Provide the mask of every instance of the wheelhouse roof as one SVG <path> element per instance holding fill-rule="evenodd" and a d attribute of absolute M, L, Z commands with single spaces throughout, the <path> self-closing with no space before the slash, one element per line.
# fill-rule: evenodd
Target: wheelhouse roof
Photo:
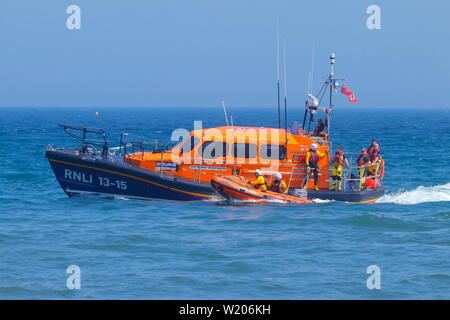
<path fill-rule="evenodd" d="M 286 135 L 286 131 L 283 129 L 274 128 L 258 127 L 234 126 L 221 126 L 223 127 L 218 127 L 203 129 L 193 130 L 190 134 L 198 138 L 218 140 L 217 138 L 232 138 L 255 139 L 255 140 L 262 139 L 283 140 L 284 142 Z M 287 133 L 288 138 L 294 135 Z"/>

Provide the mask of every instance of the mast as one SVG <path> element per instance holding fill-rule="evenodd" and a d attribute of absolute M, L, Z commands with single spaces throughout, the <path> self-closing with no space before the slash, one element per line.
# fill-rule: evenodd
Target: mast
<path fill-rule="evenodd" d="M 333 86 L 334 72 L 335 54 L 331 52 L 330 57 L 330 64 L 331 70 L 329 78 L 330 91 L 329 106 L 329 107 L 326 113 L 327 119 L 327 127 L 328 135 L 330 135 L 330 131 L 331 123 L 330 124 L 331 119 L 331 115 L 333 104 L 333 99 L 332 101 L 333 95 Z"/>
<path fill-rule="evenodd" d="M 313 40 L 313 42 L 311 52 L 311 71 L 309 81 L 310 84 L 309 85 L 310 88 L 308 93 L 312 93 L 313 91 L 313 87 L 314 69 L 314 60 L 315 44 Z"/>
<path fill-rule="evenodd" d="M 308 74 L 308 98 L 309 100 L 313 92 L 313 87 L 314 67 L 315 46 L 315 42 L 313 41 L 311 49 L 311 70 Z M 302 127 L 304 130 L 306 127 L 306 122 L 309 110 L 308 109 L 308 100 L 305 103 L 305 109 L 303 122 Z M 310 120 L 308 124 L 308 128 L 310 126 Z M 308 129 L 309 132 L 309 128 Z"/>
<path fill-rule="evenodd" d="M 281 125 L 280 102 L 280 64 L 279 49 L 280 51 L 279 44 L 279 19 L 277 19 L 277 95 L 278 115 L 278 129 L 280 129 Z"/>
<path fill-rule="evenodd" d="M 287 150 L 287 143 L 288 145 L 287 136 L 287 86 L 286 67 L 286 43 L 284 39 L 283 44 L 283 53 L 284 73 L 284 119 L 285 138 L 286 148 Z"/>
<path fill-rule="evenodd" d="M 226 125 L 229 126 L 229 124 L 226 108 L 225 103 L 226 102 L 222 101 L 222 105 L 223 109 L 226 122 Z"/>

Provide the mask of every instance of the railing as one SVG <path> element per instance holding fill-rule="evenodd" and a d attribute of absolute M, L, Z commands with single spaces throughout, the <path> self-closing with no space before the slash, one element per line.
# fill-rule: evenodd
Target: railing
<path fill-rule="evenodd" d="M 153 143 L 148 142 L 144 141 L 145 137 L 141 137 L 136 135 L 132 135 L 128 133 L 120 133 L 119 154 L 125 155 L 128 154 L 140 154 L 143 159 L 145 152 L 158 153 L 163 153 L 168 150 L 169 150 L 170 146 L 168 145 L 158 144 L 157 140 Z M 140 140 L 125 141 L 126 138 L 138 139 Z"/>
<path fill-rule="evenodd" d="M 150 143 L 143 140 L 146 138 L 128 134 L 129 133 L 122 133 L 116 134 L 120 136 L 119 147 L 109 147 L 108 138 L 106 133 L 103 129 L 99 128 L 88 127 L 60 124 L 58 125 L 64 129 L 64 132 L 73 138 L 81 142 L 81 146 L 78 151 L 81 153 L 91 153 L 96 154 L 97 152 L 96 147 L 102 147 L 101 155 L 104 157 L 111 155 L 123 156 L 125 159 L 125 155 L 130 154 L 140 154 L 143 159 L 145 152 L 158 153 L 164 154 L 165 151 L 169 150 L 170 146 L 159 144 L 155 140 L 155 143 Z M 132 138 L 137 140 L 129 141 L 124 141 L 128 138 Z"/>
<path fill-rule="evenodd" d="M 365 188 L 365 183 L 368 178 L 374 179 L 375 186 L 377 186 L 382 179 L 384 174 L 382 171 L 383 164 L 382 159 L 376 163 L 373 163 L 361 166 L 356 165 L 352 165 L 354 156 L 358 156 L 360 154 L 352 153 L 346 153 L 348 157 L 345 162 L 342 174 L 342 191 L 360 190 Z M 288 183 L 288 187 L 294 185 L 299 185 L 302 187 L 309 184 L 309 181 L 313 179 L 313 173 L 307 175 L 306 168 L 306 163 L 295 163 L 288 172 L 280 172 Z M 325 180 L 330 188 L 334 180 L 332 175 L 333 169 L 331 162 L 329 168 L 319 168 L 319 183 L 324 180 L 320 178 L 327 173 L 329 173 L 329 179 Z M 364 168 L 364 173 L 360 178 L 360 170 Z M 369 169 L 374 173 L 368 174 Z M 339 182 L 337 179 L 336 184 Z"/>
<path fill-rule="evenodd" d="M 101 147 L 102 151 L 101 152 L 102 156 L 108 156 L 109 148 L 106 134 L 103 129 L 99 128 L 87 127 L 59 124 L 58 126 L 62 127 L 64 130 L 64 132 L 73 138 L 81 142 L 82 145 L 80 149 L 80 153 L 88 153 L 90 148 L 92 148 L 92 153 L 95 153 L 97 151 L 95 147 Z"/>
<path fill-rule="evenodd" d="M 346 168 L 344 163 L 344 168 L 342 176 L 342 187 L 343 191 L 361 190 L 366 188 L 365 183 L 369 178 L 374 180 L 375 187 L 379 185 L 380 182 L 383 178 L 382 166 L 384 165 L 383 160 L 380 160 L 375 163 L 371 163 L 366 165 L 361 166 L 357 165 L 352 165 L 351 159 L 347 168 Z M 361 176 L 360 175 L 360 170 L 365 169 Z M 330 171 L 330 177 L 332 177 Z"/>

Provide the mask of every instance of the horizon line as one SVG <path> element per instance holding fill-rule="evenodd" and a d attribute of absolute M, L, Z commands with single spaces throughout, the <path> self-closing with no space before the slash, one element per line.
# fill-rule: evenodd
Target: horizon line
<path fill-rule="evenodd" d="M 69 109 L 76 108 L 97 108 L 101 109 L 110 108 L 129 108 L 142 109 L 163 108 L 184 109 L 188 108 L 193 109 L 202 109 L 219 108 L 219 106 L 212 105 L 208 106 L 142 106 L 77 106 L 73 105 L 65 106 L 53 106 L 49 105 L 45 106 L 26 106 L 28 105 L 12 106 L 0 105 L 0 108 L 65 108 Z M 356 106 L 334 106 L 334 109 L 435 109 L 449 109 L 450 111 L 450 106 L 428 106 L 424 107 L 414 106 L 362 106 L 364 107 Z M 265 109 L 278 108 L 275 106 L 228 106 L 228 108 L 234 109 L 238 108 L 249 109 L 257 109 L 255 108 Z M 304 108 L 303 104 L 302 106 L 291 106 L 290 109 L 300 108 Z"/>

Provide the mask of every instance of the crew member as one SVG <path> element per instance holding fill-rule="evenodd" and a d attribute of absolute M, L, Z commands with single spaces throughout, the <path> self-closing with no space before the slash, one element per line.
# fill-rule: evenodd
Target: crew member
<path fill-rule="evenodd" d="M 368 151 L 368 155 L 372 164 L 374 164 L 372 166 L 368 167 L 368 174 L 373 176 L 377 175 L 381 164 L 382 158 L 382 156 L 380 148 L 378 144 L 375 140 L 372 140 L 372 144 Z"/>
<path fill-rule="evenodd" d="M 370 154 L 372 150 L 373 146 L 374 148 L 376 144 L 378 144 L 376 140 L 374 138 L 372 141 L 371 139 L 371 143 L 370 145 L 367 149 L 367 152 Z"/>
<path fill-rule="evenodd" d="M 372 140 L 371 143 L 371 144 L 367 150 L 369 156 L 372 162 L 377 161 L 381 159 L 381 151 L 378 143 L 376 140 Z"/>
<path fill-rule="evenodd" d="M 254 185 L 256 189 L 258 189 L 264 192 L 268 191 L 267 190 L 266 180 L 259 169 L 258 168 L 255 172 L 256 180 L 252 181 L 250 185 Z"/>
<path fill-rule="evenodd" d="M 337 149 L 339 151 L 342 153 L 344 159 L 344 163 L 346 167 L 350 169 L 350 165 L 343 149 L 341 146 L 338 146 Z"/>
<path fill-rule="evenodd" d="M 366 174 L 366 166 L 370 164 L 371 163 L 369 155 L 366 148 L 361 148 L 361 153 L 357 159 L 358 171 L 359 184 L 359 188 L 360 190 L 365 186 Z"/>
<path fill-rule="evenodd" d="M 324 137 L 325 135 L 324 128 L 325 130 L 325 127 L 322 118 L 318 118 L 317 122 L 317 126 L 314 131 L 313 133 L 313 137 L 314 136 Z"/>
<path fill-rule="evenodd" d="M 324 157 L 327 152 L 328 154 L 328 150 L 327 149 L 326 153 L 322 153 L 317 150 L 317 144 L 312 144 L 309 151 L 306 153 L 306 157 L 305 160 L 307 173 L 307 177 L 308 179 L 311 173 L 311 170 L 314 175 L 314 190 L 319 191 L 317 184 L 318 184 L 318 180 L 319 168 L 318 164 L 319 160 L 320 157 Z M 304 189 L 306 189 L 308 184 L 306 179 L 304 187 Z"/>
<path fill-rule="evenodd" d="M 336 188 L 336 180 L 338 185 L 337 189 L 338 191 L 342 191 L 342 185 L 343 173 L 344 165 L 346 161 L 342 147 L 338 147 L 335 153 L 335 155 L 332 161 L 332 173 L 331 171 L 333 183 L 329 190 L 335 190 Z"/>
<path fill-rule="evenodd" d="M 271 191 L 279 193 L 284 194 L 288 192 L 288 188 L 285 182 L 283 181 L 282 176 L 282 175 L 278 172 L 273 175 L 274 179 L 271 185 L 270 189 Z"/>

